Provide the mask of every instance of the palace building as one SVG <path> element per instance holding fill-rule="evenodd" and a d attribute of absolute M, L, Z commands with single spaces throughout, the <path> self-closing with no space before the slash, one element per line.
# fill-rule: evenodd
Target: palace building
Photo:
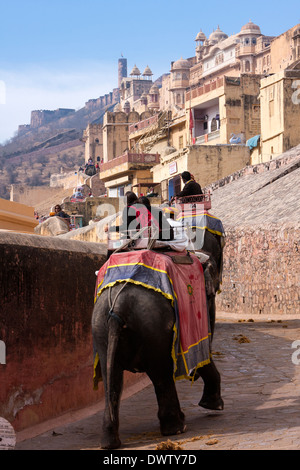
<path fill-rule="evenodd" d="M 296 97 L 299 84 L 300 54 L 300 24 L 277 37 L 264 35 L 259 26 L 250 20 L 236 34 L 227 35 L 219 26 L 207 36 L 201 29 L 195 38 L 195 56 L 187 58 L 182 58 L 172 61 L 169 71 L 153 82 L 153 72 L 147 64 L 142 74 L 136 63 L 127 77 L 127 59 L 119 59 L 119 82 L 120 100 L 112 113 L 106 113 L 101 128 L 86 130 L 86 154 L 101 146 L 103 170 L 99 172 L 109 192 L 120 194 L 132 187 L 131 182 L 147 184 L 160 183 L 161 200 L 168 200 L 180 183 L 179 174 L 185 170 L 191 171 L 203 187 L 249 164 L 268 161 L 294 145 L 298 144 L 300 108 Z M 119 166 L 121 155 L 132 163 L 126 167 L 135 169 L 124 174 L 124 166 Z M 146 166 L 145 155 L 150 155 Z M 105 168 L 109 163 L 109 174 Z M 142 177 L 139 181 L 139 171 Z"/>

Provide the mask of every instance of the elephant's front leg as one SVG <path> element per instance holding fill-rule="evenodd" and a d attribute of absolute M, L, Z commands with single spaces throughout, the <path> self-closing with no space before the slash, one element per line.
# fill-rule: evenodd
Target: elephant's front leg
<path fill-rule="evenodd" d="M 111 383 L 111 390 L 108 390 L 107 383 L 107 374 L 103 374 L 104 378 L 105 398 L 105 407 L 103 419 L 101 447 L 107 449 L 113 449 L 117 448 L 121 446 L 121 442 L 119 436 L 119 409 L 122 390 L 123 384 L 123 370 L 115 366 Z"/>

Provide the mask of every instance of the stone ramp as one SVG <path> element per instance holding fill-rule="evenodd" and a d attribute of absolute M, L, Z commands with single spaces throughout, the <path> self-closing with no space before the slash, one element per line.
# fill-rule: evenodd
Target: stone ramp
<path fill-rule="evenodd" d="M 159 432 L 156 400 L 152 384 L 146 386 L 122 401 L 120 413 L 120 434 L 124 450 L 145 450 L 150 452 L 169 439 L 175 446 L 179 446 L 183 451 L 212 450 L 300 450 L 300 423 L 298 418 L 300 403 L 300 364 L 293 363 L 293 353 L 297 352 L 292 347 L 293 342 L 300 338 L 300 320 L 289 318 L 280 322 L 267 319 L 256 319 L 244 317 L 243 322 L 235 315 L 219 315 L 216 327 L 213 351 L 214 358 L 222 378 L 222 393 L 226 408 L 221 412 L 214 412 L 202 409 L 198 405 L 203 386 L 201 380 L 192 385 L 187 381 L 178 382 L 177 387 L 182 409 L 186 416 L 187 432 L 178 436 L 162 437 Z M 21 436 L 17 434 L 16 450 L 99 450 L 103 412 L 100 408 L 96 413 L 65 424 L 55 424 L 46 432 L 30 439 L 20 440 Z"/>
<path fill-rule="evenodd" d="M 274 161 L 267 164 L 262 164 L 243 169 L 240 176 L 233 177 L 228 183 L 225 179 L 212 185 L 213 190 L 212 197 L 212 208 L 210 212 L 221 219 L 225 227 L 241 227 L 275 225 L 287 224 L 292 226 L 300 222 L 299 188 L 300 174 L 300 145 L 285 154 L 281 158 L 281 165 L 278 169 L 275 164 L 271 166 Z"/>

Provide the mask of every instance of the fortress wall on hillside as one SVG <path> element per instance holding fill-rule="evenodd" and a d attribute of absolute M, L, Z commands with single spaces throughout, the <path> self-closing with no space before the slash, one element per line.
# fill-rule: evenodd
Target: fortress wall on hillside
<path fill-rule="evenodd" d="M 0 275 L 1 297 L 0 322 L 0 340 L 6 344 L 6 363 L 0 363 L 0 415 L 9 421 L 17 432 L 21 430 L 55 417 L 69 411 L 91 405 L 103 398 L 103 388 L 93 391 L 93 354 L 91 330 L 91 318 L 94 302 L 94 292 L 96 280 L 95 271 L 101 267 L 106 258 L 106 246 L 98 243 L 88 243 L 72 240 L 63 240 L 56 237 L 46 237 L 5 232 L 0 232 L 0 257 L 2 261 Z M 139 380 L 141 374 L 129 374 L 125 375 L 125 385 Z"/>
<path fill-rule="evenodd" d="M 221 294 L 217 295 L 217 311 L 254 315 L 259 314 L 277 316 L 283 319 L 285 314 L 300 314 L 300 294 L 299 290 L 300 278 L 300 224 L 292 226 L 271 226 L 251 228 L 231 228 L 227 230 L 227 238 L 224 253 L 224 264 L 222 290 Z"/>

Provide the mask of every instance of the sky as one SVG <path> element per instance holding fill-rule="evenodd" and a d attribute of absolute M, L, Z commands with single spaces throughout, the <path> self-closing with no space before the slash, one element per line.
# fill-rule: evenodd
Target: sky
<path fill-rule="evenodd" d="M 207 36 L 219 26 L 228 35 L 235 34 L 250 20 L 259 25 L 263 34 L 277 36 L 300 22 L 299 0 L 288 0 L 284 2 L 277 0 L 228 1 L 224 0 L 205 1 L 153 0 L 149 1 L 135 0 L 0 0 L 0 144 L 14 136 L 20 124 L 29 124 L 31 110 L 66 108 L 81 109 L 89 99 L 94 99 L 111 91 L 118 86 L 118 59 L 122 56 L 127 58 L 128 75 L 135 64 L 142 73 L 147 64 L 151 68 L 154 80 L 164 73 L 169 73 L 171 61 L 195 56 L 195 37 L 201 29 Z"/>

